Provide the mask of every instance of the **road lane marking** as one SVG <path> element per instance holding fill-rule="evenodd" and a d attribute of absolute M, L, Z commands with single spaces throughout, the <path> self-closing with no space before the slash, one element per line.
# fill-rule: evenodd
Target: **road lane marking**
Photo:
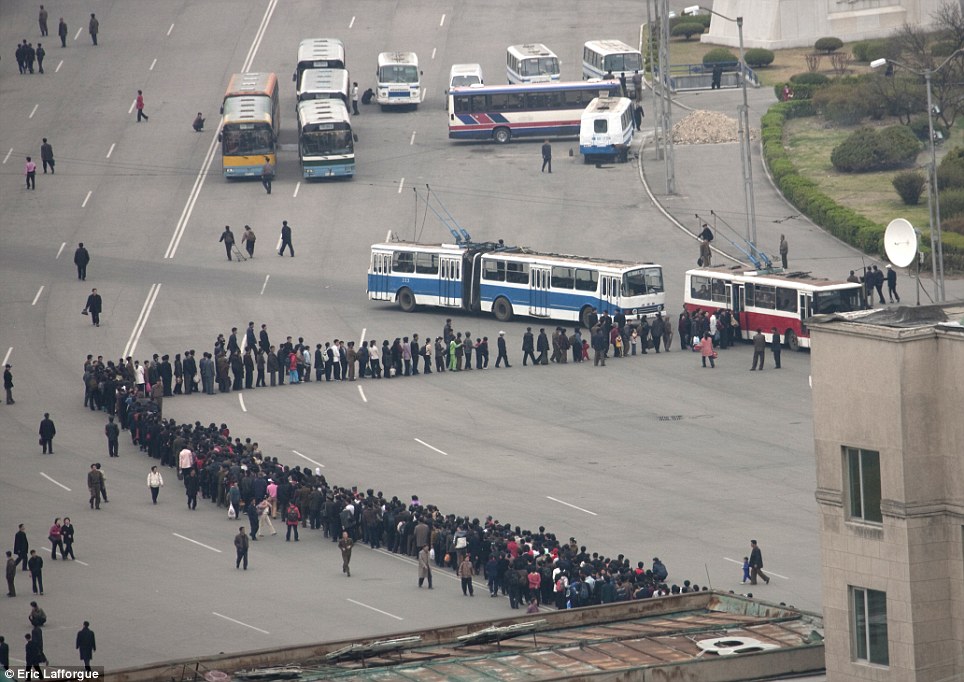
<path fill-rule="evenodd" d="M 243 398 L 243 396 L 240 392 L 238 395 L 240 406 L 243 412 L 247 412 L 247 411 Z"/>
<path fill-rule="evenodd" d="M 348 26 L 348 27 L 350 30 L 353 26 L 355 22 L 356 17 L 354 16 L 353 15 Z"/>
<path fill-rule="evenodd" d="M 366 604 L 346 597 L 346 601 L 347 601 L 362 607 L 379 613 L 390 617 L 400 621 L 404 620 L 404 618 L 398 616 Z"/>
<path fill-rule="evenodd" d="M 215 548 L 177 533 L 172 533 L 174 536 L 187 541 L 205 548 L 217 553 L 222 553 L 222 550 Z"/>
<path fill-rule="evenodd" d="M 116 144 L 117 143 L 112 143 L 106 155 L 106 158 L 110 158 L 115 148 Z"/>
<path fill-rule="evenodd" d="M 245 623 L 216 612 L 211 613 L 216 616 L 236 624 L 246 627 L 264 634 L 269 635 L 270 632 L 254 626 Z"/>
<path fill-rule="evenodd" d="M 39 105 L 40 104 L 35 104 L 29 116 L 28 115 L 28 119 L 32 119 L 38 109 Z"/>
<path fill-rule="evenodd" d="M 260 294 L 261 295 L 263 295 L 270 277 L 269 273 L 265 278 Z"/>
<path fill-rule="evenodd" d="M 4 356 L 3 362 L 1 363 L 0 364 L 6 365 L 12 353 L 13 347 L 9 347 L 5 355 Z"/>
<path fill-rule="evenodd" d="M 433 48 L 431 55 L 431 59 L 434 60 L 436 55 L 437 48 Z"/>
<path fill-rule="evenodd" d="M 292 453 L 312 463 L 321 468 L 325 468 L 325 465 L 318 462 L 295 450 L 292 450 Z"/>
<path fill-rule="evenodd" d="M 294 190 L 293 194 L 293 198 L 296 198 L 298 194 L 300 187 L 301 183 L 302 182 L 298 181 Z"/>
<path fill-rule="evenodd" d="M 75 42 L 77 40 L 78 40 L 80 35 L 82 31 L 82 27 L 79 27 L 74 37 Z"/>
<path fill-rule="evenodd" d="M 5 156 L 4 159 L 2 163 L 5 164 L 9 159 L 13 151 L 13 147 L 12 149 L 11 147 Z"/>
<path fill-rule="evenodd" d="M 421 94 L 420 102 L 425 102 L 427 95 L 427 88 L 423 88 Z"/>
<path fill-rule="evenodd" d="M 385 242 L 387 242 L 391 241 L 392 230 L 390 228 L 387 232 L 386 239 L 385 237 Z"/>
<path fill-rule="evenodd" d="M 92 190 L 89 190 L 83 202 L 81 208 L 85 208 L 88 202 L 92 195 Z"/>
<path fill-rule="evenodd" d="M 45 473 L 40 471 L 40 475 L 61 488 L 68 492 L 72 492 L 70 488 L 57 481 Z M 6 364 L 6 362 L 3 363 Z"/>
<path fill-rule="evenodd" d="M 415 441 L 432 450 L 436 452 L 445 456 L 449 454 L 423 441 L 418 438 L 414 438 Z"/>
<path fill-rule="evenodd" d="M 72 563 L 76 563 L 85 566 L 89 567 L 89 564 L 80 560 L 72 559 Z M 50 553 L 52 552 L 51 548 L 45 547 L 41 547 L 42 550 Z M 66 557 L 62 557 L 64 561 L 66 561 Z"/>
<path fill-rule="evenodd" d="M 63 66 L 64 60 L 61 60 L 55 70 L 55 73 L 58 73 L 62 66 Z"/>
<path fill-rule="evenodd" d="M 550 496 L 546 496 L 547 499 L 551 500 L 564 505 L 586 513 L 595 516 L 599 516 L 596 513 L 569 503 Z"/>
<path fill-rule="evenodd" d="M 62 242 L 62 243 L 58 251 L 55 259 L 59 259 L 60 256 L 65 248 L 66 244 L 66 242 Z"/>
<path fill-rule="evenodd" d="M 398 192 L 396 193 L 401 194 L 404 184 L 404 177 L 402 177 L 399 183 Z"/>
<path fill-rule="evenodd" d="M 169 36 L 170 36 L 172 32 L 175 25 L 176 24 L 172 23 L 169 28 L 166 35 Z"/>
<path fill-rule="evenodd" d="M 368 401 L 363 389 L 362 386 L 359 385 L 357 386 L 360 396 L 364 403 L 367 403 Z"/>
<path fill-rule="evenodd" d="M 128 112 L 128 114 L 132 113 L 136 104 L 136 100 L 137 99 L 133 100 Z"/>
<path fill-rule="evenodd" d="M 441 16 L 439 27 L 441 27 L 445 24 L 444 23 L 446 17 L 446 15 L 444 12 Z"/>
<path fill-rule="evenodd" d="M 790 580 L 790 578 L 773 572 L 769 570 L 765 571 L 768 576 L 772 576 L 780 578 L 786 580 Z M 742 566 L 744 562 L 727 557 L 723 557 L 723 559 L 732 563 Z"/>
<path fill-rule="evenodd" d="M 31 305 L 35 306 L 41 295 L 44 289 L 44 285 L 41 285 L 36 295 L 35 296 Z"/>
<path fill-rule="evenodd" d="M 414 144 L 415 137 L 416 135 L 416 131 L 413 131 L 410 140 L 410 146 Z"/>
<path fill-rule="evenodd" d="M 154 283 L 151 287 L 139 315 L 125 348 L 122 357 L 128 357 L 133 355 L 142 332 L 158 295 L 161 285 L 160 283 Z"/>
<path fill-rule="evenodd" d="M 364 344 L 364 340 L 367 332 L 367 328 L 363 328 L 361 333 L 360 340 L 360 346 Z"/>
<path fill-rule="evenodd" d="M 153 71 L 155 66 L 157 62 L 157 58 L 154 58 L 150 67 L 149 66 L 149 71 Z"/>

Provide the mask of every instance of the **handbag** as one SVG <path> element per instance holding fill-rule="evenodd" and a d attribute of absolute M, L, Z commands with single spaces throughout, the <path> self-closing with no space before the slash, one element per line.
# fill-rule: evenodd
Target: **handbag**
<path fill-rule="evenodd" d="M 88 309 L 86 308 L 84 308 L 81 312 L 82 315 L 88 315 Z"/>
<path fill-rule="evenodd" d="M 42 438 L 40 438 L 38 444 L 42 446 L 44 445 L 44 439 Z"/>

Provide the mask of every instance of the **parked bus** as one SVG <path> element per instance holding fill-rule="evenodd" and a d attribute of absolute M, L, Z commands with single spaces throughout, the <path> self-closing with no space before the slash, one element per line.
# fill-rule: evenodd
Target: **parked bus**
<path fill-rule="evenodd" d="M 450 68 L 449 85 L 449 89 L 457 87 L 468 87 L 484 85 L 484 79 L 481 65 L 477 64 L 455 64 Z"/>
<path fill-rule="evenodd" d="M 617 97 L 621 89 L 618 81 L 579 81 L 570 83 L 541 83 L 463 88 L 453 88 L 448 94 L 449 137 L 453 139 L 491 140 L 504 144 L 514 137 L 554 137 L 579 135 L 582 113 L 592 100 L 598 97 Z"/>
<path fill-rule="evenodd" d="M 276 150 L 280 124 L 280 113 L 277 76 L 273 73 L 243 73 L 233 75 L 225 95 L 221 109 L 222 127 L 219 137 L 222 149 L 222 165 L 224 176 L 230 178 L 260 176 L 266 161 L 276 168 Z"/>
<path fill-rule="evenodd" d="M 355 171 L 354 139 L 349 114 L 345 103 L 337 99 L 319 99 L 300 102 L 298 106 L 299 140 L 299 154 L 303 171 L 303 175 L 306 179 L 330 177 L 352 177 Z"/>
<path fill-rule="evenodd" d="M 377 84 L 375 96 L 376 102 L 382 107 L 408 105 L 417 107 L 421 100 L 420 74 L 417 56 L 414 52 L 383 52 L 378 55 L 377 62 Z"/>
<path fill-rule="evenodd" d="M 349 72 L 344 69 L 308 69 L 302 72 L 296 93 L 298 102 L 317 99 L 339 99 L 347 105 L 350 103 L 350 85 Z"/>
<path fill-rule="evenodd" d="M 861 285 L 857 283 L 825 280 L 806 276 L 802 273 L 767 273 L 730 271 L 721 267 L 690 270 L 686 272 L 684 307 L 689 312 L 704 310 L 709 314 L 721 309 L 731 309 L 739 325 L 740 335 L 744 340 L 750 340 L 760 328 L 769 343 L 774 326 L 782 335 L 786 346 L 792 350 L 810 347 L 810 335 L 805 321 L 814 315 L 853 311 L 861 309 Z"/>
<path fill-rule="evenodd" d="M 303 39 L 299 45 L 296 69 L 292 79 L 297 86 L 300 82 L 302 74 L 307 69 L 347 69 L 345 47 L 341 40 L 332 38 Z"/>
<path fill-rule="evenodd" d="M 644 73 L 643 61 L 640 51 L 618 40 L 598 40 L 585 42 L 583 50 L 583 79 L 603 78 L 610 74 L 617 78 L 624 73 L 627 81 L 627 91 L 626 96 L 638 98 L 638 94 L 632 91 L 632 75 L 637 71 Z"/>
<path fill-rule="evenodd" d="M 459 245 L 389 242 L 373 245 L 368 276 L 368 296 L 370 300 L 394 301 L 407 313 L 420 305 L 463 309 L 468 311 L 491 313 L 500 321 L 508 321 L 517 316 L 576 321 L 587 327 L 592 308 L 613 312 L 617 307 L 633 317 L 665 310 L 665 296 L 661 265 L 536 252 L 524 247 L 507 247 L 500 243 Z"/>
<path fill-rule="evenodd" d="M 551 50 L 541 43 L 514 45 L 507 47 L 506 60 L 506 74 L 509 84 L 559 81 L 561 64 L 560 60 Z"/>
<path fill-rule="evenodd" d="M 586 162 L 611 159 L 626 162 L 632 144 L 634 129 L 632 109 L 632 100 L 624 97 L 601 97 L 593 100 L 582 114 L 579 138 L 579 149 Z"/>

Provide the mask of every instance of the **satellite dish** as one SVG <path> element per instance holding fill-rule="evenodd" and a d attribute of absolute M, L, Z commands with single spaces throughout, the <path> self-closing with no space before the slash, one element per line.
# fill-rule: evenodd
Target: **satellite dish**
<path fill-rule="evenodd" d="M 884 239 L 885 252 L 889 260 L 897 267 L 906 267 L 912 263 L 916 255 L 918 241 L 917 232 L 910 222 L 901 218 L 891 220 L 886 229 Z"/>

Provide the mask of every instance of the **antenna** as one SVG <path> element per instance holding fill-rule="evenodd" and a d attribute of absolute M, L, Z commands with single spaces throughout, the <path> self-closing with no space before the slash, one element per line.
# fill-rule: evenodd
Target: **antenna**
<path fill-rule="evenodd" d="M 887 226 L 884 237 L 884 244 L 886 255 L 893 265 L 903 268 L 911 264 L 916 256 L 918 248 L 918 239 L 917 232 L 911 223 L 905 219 L 899 218 L 891 221 Z"/>

